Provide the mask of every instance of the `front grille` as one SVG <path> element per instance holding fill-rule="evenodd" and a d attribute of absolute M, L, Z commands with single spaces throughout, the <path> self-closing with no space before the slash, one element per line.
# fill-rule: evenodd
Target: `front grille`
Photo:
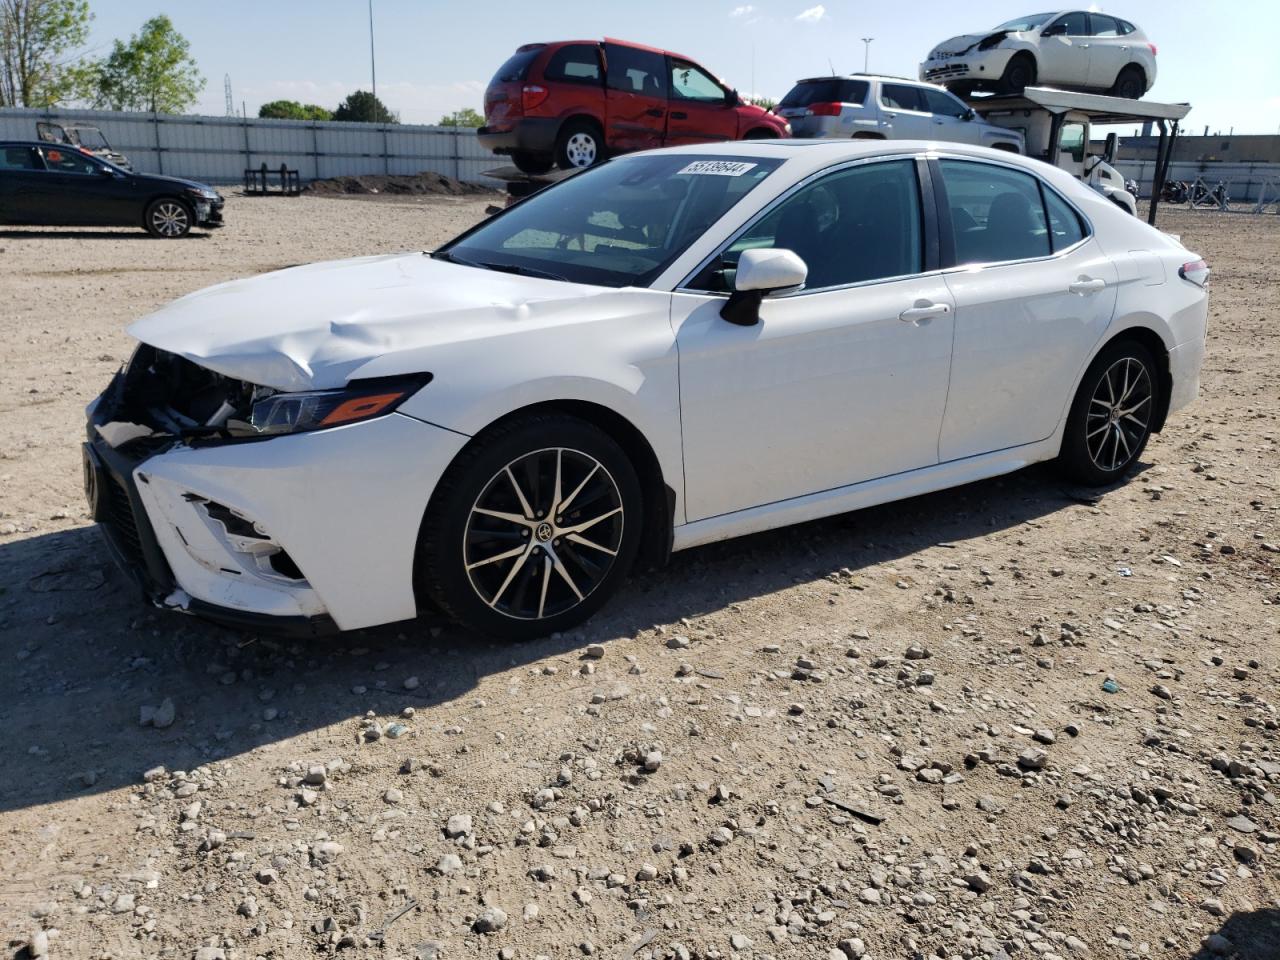
<path fill-rule="evenodd" d="M 967 63 L 953 63 L 941 67 L 931 68 L 925 72 L 925 79 L 931 81 L 966 74 L 969 69 Z"/>
<path fill-rule="evenodd" d="M 108 474 L 103 494 L 105 502 L 105 513 L 102 522 L 129 563 L 139 569 L 145 569 L 146 564 L 140 536 L 129 493 L 124 482 L 113 474 Z"/>

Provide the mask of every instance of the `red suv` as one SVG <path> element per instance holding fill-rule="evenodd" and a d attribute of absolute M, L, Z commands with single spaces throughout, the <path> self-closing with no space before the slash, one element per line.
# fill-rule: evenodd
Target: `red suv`
<path fill-rule="evenodd" d="M 477 131 L 482 145 L 496 153 L 510 155 L 517 168 L 527 173 L 545 173 L 556 163 L 563 169 L 591 166 L 608 154 L 690 143 L 790 136 L 790 128 L 785 119 L 742 101 L 737 92 L 724 86 L 696 62 L 670 52 L 608 38 L 603 41 L 570 41 L 522 45 L 497 71 L 485 92 L 485 125 Z"/>

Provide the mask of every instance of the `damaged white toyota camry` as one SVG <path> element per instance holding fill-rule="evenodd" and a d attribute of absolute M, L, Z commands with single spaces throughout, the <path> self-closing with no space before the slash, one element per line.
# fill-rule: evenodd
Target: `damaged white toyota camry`
<path fill-rule="evenodd" d="M 564 629 L 585 619 L 616 591 L 636 559 L 965 483 L 1056 457 L 1077 482 L 1107 485 L 1130 472 L 1152 432 L 1196 394 L 1205 340 L 1207 267 L 1200 258 L 1049 165 L 980 148 L 912 142 L 763 141 L 668 149 L 621 157 L 540 192 L 435 250 L 296 267 L 195 292 L 132 325 L 137 352 L 88 411 L 85 476 L 88 499 L 114 553 L 155 603 L 234 625 L 285 632 L 347 630 L 411 618 L 434 607 L 482 634 L 521 639 Z"/>

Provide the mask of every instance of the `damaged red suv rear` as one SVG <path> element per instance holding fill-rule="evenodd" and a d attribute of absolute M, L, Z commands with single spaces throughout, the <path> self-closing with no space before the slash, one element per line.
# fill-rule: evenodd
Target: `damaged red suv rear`
<path fill-rule="evenodd" d="M 509 155 L 520 170 L 531 174 L 546 173 L 556 164 L 563 169 L 590 166 L 611 154 L 669 146 L 731 140 L 789 137 L 791 128 L 783 118 L 747 102 L 696 62 L 668 51 L 608 38 L 603 41 L 571 41 L 525 44 L 497 70 L 485 93 L 485 125 L 478 130 L 480 143 L 497 154 Z"/>

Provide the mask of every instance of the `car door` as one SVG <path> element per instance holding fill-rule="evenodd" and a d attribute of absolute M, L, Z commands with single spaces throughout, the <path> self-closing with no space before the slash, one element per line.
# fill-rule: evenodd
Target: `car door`
<path fill-rule="evenodd" d="M 929 139 L 935 136 L 931 117 L 921 88 L 910 84 L 885 82 L 881 84 L 880 97 L 882 128 L 889 139 Z"/>
<path fill-rule="evenodd" d="M 1120 72 L 1130 59 L 1129 44 L 1126 38 L 1122 37 L 1119 22 L 1113 17 L 1095 13 L 1089 13 L 1090 35 L 1088 86 L 1097 89 L 1108 89 L 1114 84 Z"/>
<path fill-rule="evenodd" d="M 1088 18 L 1085 12 L 1077 11 L 1062 15 L 1049 24 L 1041 33 L 1037 58 L 1037 85 L 1061 84 L 1081 87 L 1088 83 L 1091 39 L 1089 35 Z"/>
<path fill-rule="evenodd" d="M 943 258 L 954 265 L 944 275 L 955 306 L 955 340 L 948 399 L 940 439 L 940 458 L 944 462 L 1035 442 L 1053 435 L 1069 401 L 1075 377 L 1110 322 L 1116 300 L 1116 269 L 1091 236 L 1084 218 L 1055 191 L 1024 170 L 989 162 L 944 158 L 932 162 L 940 180 L 950 223 L 950 242 L 944 235 Z"/>
<path fill-rule="evenodd" d="M 668 101 L 666 56 L 660 52 L 614 43 L 606 42 L 604 46 L 606 75 L 606 144 L 611 150 L 626 151 L 656 148 L 662 145 L 666 132 Z"/>
<path fill-rule="evenodd" d="M 809 180 L 772 205 L 722 248 L 672 297 L 679 358 L 687 519 L 695 521 L 936 464 L 938 432 L 945 404 L 952 337 L 951 298 L 926 243 L 916 159 L 893 159 L 847 164 Z M 737 326 L 719 315 L 743 250 L 770 247 L 794 250 L 808 265 L 808 278 L 801 290 L 765 297 L 755 326 Z"/>
<path fill-rule="evenodd" d="M 53 218 L 48 222 L 66 225 L 142 225 L 142 215 L 137 194 L 128 176 L 114 171 L 109 166 L 77 149 L 59 146 L 41 147 L 47 172 L 46 189 L 47 202 Z"/>
<path fill-rule="evenodd" d="M 969 107 L 953 95 L 944 90 L 933 88 L 920 88 L 932 120 L 932 132 L 928 135 L 932 139 L 938 139 L 946 141 L 981 144 L 981 127 L 970 120 L 972 113 Z"/>
<path fill-rule="evenodd" d="M 0 222 L 17 225 L 42 225 L 48 223 L 48 212 L 44 204 L 45 192 L 43 180 L 47 177 L 39 152 L 33 147 L 13 145 L 0 148 Z"/>
<path fill-rule="evenodd" d="M 697 64 L 670 57 L 669 114 L 665 143 L 671 145 L 720 141 L 736 139 L 738 134 L 737 123 L 736 98 Z"/>

